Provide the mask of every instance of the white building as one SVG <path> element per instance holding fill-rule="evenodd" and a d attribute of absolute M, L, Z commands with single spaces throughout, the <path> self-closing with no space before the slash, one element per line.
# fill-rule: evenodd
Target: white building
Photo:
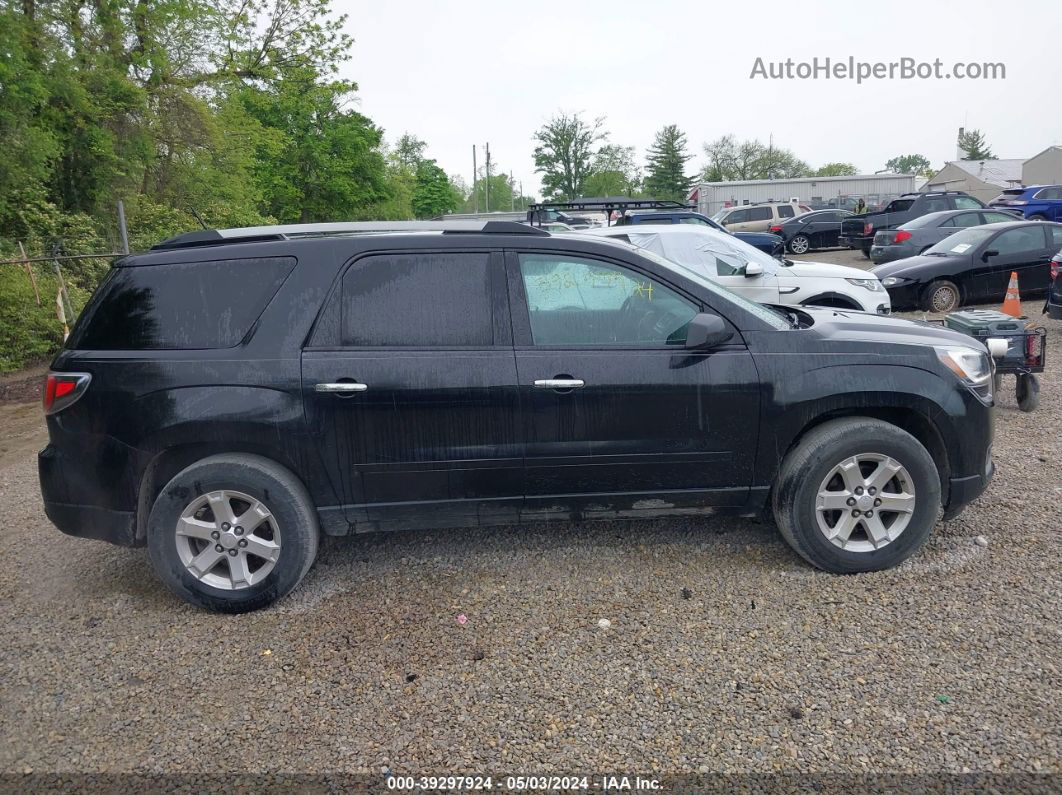
<path fill-rule="evenodd" d="M 688 199 L 696 201 L 699 212 L 710 216 L 725 207 L 773 201 L 786 201 L 795 200 L 814 206 L 844 206 L 862 198 L 870 206 L 881 204 L 901 194 L 915 191 L 915 176 L 890 173 L 833 177 L 807 177 L 787 179 L 716 182 L 703 182 L 695 185 Z"/>

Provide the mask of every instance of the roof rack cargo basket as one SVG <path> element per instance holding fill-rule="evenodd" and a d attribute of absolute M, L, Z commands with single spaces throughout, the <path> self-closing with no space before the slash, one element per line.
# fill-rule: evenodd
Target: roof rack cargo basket
<path fill-rule="evenodd" d="M 172 237 L 153 246 L 151 250 L 169 250 L 200 246 L 351 235 L 394 232 L 440 232 L 446 234 L 470 234 L 549 235 L 547 231 L 520 222 L 491 220 L 486 221 L 467 220 L 463 221 L 422 221 L 354 222 L 281 225 L 211 230 L 201 230 L 185 233 Z"/>

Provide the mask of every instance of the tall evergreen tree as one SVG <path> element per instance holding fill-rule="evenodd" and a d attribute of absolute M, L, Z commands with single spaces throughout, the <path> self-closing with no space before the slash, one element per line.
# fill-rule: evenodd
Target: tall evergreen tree
<path fill-rule="evenodd" d="M 994 155 L 986 142 L 984 134 L 979 130 L 976 129 L 968 131 L 963 131 L 958 138 L 958 146 L 964 153 L 963 160 L 986 160 L 993 159 Z"/>
<path fill-rule="evenodd" d="M 678 129 L 677 125 L 667 125 L 658 132 L 653 144 L 647 152 L 647 163 L 644 189 L 647 195 L 659 199 L 685 200 L 693 183 L 694 177 L 685 175 L 685 165 L 693 156 L 686 151 L 686 136 Z"/>

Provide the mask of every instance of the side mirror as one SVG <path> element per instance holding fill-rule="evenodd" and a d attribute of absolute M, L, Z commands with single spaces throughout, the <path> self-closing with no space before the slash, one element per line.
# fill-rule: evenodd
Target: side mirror
<path fill-rule="evenodd" d="M 688 323 L 685 347 L 691 350 L 701 350 L 713 348 L 727 341 L 732 337 L 733 333 L 721 318 L 713 314 L 699 313 Z"/>
<path fill-rule="evenodd" d="M 744 274 L 746 278 L 755 278 L 763 275 L 763 266 L 757 263 L 749 262 L 745 265 Z"/>
<path fill-rule="evenodd" d="M 985 263 L 991 258 L 999 255 L 999 250 L 986 250 L 982 255 L 982 259 Z"/>

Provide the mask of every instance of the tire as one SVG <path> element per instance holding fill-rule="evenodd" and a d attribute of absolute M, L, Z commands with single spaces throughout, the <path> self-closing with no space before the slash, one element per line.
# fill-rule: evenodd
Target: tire
<path fill-rule="evenodd" d="M 960 307 L 962 303 L 961 293 L 958 286 L 954 282 L 947 280 L 935 280 L 923 291 L 922 310 L 944 313 L 954 311 Z"/>
<path fill-rule="evenodd" d="M 921 443 L 905 431 L 889 423 L 866 417 L 849 417 L 831 420 L 811 430 L 784 459 L 772 492 L 772 505 L 775 521 L 783 537 L 800 556 L 819 569 L 841 574 L 881 570 L 896 566 L 918 551 L 926 543 L 941 512 L 941 492 L 939 475 L 933 459 Z M 836 485 L 841 475 L 833 475 L 836 468 L 854 458 L 871 473 L 889 459 L 903 468 L 876 495 L 895 494 L 894 504 L 913 502 L 913 511 L 877 513 L 867 485 L 862 470 L 851 470 L 865 489 L 856 508 L 868 507 L 874 517 L 853 519 L 848 509 L 820 512 L 817 502 Z M 855 525 L 844 543 L 832 541 L 826 535 L 841 525 L 842 520 Z M 870 530 L 872 520 L 878 533 L 895 534 L 874 543 Z M 854 488 L 846 494 L 842 489 L 837 499 L 856 494 Z"/>
<path fill-rule="evenodd" d="M 1019 408 L 1022 412 L 1032 412 L 1039 406 L 1039 382 L 1035 375 L 1029 374 L 1017 374 L 1015 395 Z"/>
<path fill-rule="evenodd" d="M 861 250 L 864 257 L 869 259 L 870 257 L 870 248 L 862 248 Z"/>
<path fill-rule="evenodd" d="M 1036 214 L 1029 216 L 1027 220 L 1034 221 L 1046 222 L 1050 220 L 1044 215 L 1040 214 Z"/>
<path fill-rule="evenodd" d="M 796 255 L 804 254 L 811 248 L 810 239 L 804 235 L 796 235 L 788 242 L 787 246 L 790 252 Z"/>
<path fill-rule="evenodd" d="M 148 519 L 147 538 L 150 558 L 157 574 L 173 592 L 191 604 L 218 612 L 241 613 L 263 608 L 291 592 L 306 574 L 316 557 L 319 533 L 316 511 L 303 484 L 291 472 L 265 457 L 245 454 L 227 454 L 208 457 L 182 470 L 164 487 L 156 499 Z M 245 529 L 237 521 L 253 512 L 255 526 Z M 196 565 L 209 568 L 196 575 Z M 179 522 L 184 532 L 178 532 Z"/>

